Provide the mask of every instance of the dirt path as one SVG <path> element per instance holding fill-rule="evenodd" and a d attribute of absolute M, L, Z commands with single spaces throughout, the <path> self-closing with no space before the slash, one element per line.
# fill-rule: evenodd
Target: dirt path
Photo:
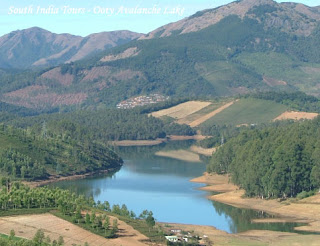
<path fill-rule="evenodd" d="M 122 245 L 133 246 L 140 246 L 147 245 L 140 241 L 148 239 L 146 237 L 122 221 L 119 221 L 119 237 L 115 239 L 107 239 L 85 230 L 69 222 L 50 214 L 40 214 L 36 215 L 26 215 L 2 217 L 0 219 L 0 233 L 9 234 L 11 229 L 15 229 L 16 236 L 31 239 L 33 238 L 38 229 L 43 229 L 46 236 L 50 237 L 52 241 L 58 239 L 60 235 L 63 236 L 64 240 L 66 246 L 71 245 L 84 245 L 86 241 L 91 246 L 101 245 L 112 246 L 118 246 Z"/>
<path fill-rule="evenodd" d="M 238 101 L 237 100 L 235 101 L 233 101 L 226 104 L 215 110 L 210 113 L 209 113 L 194 121 L 188 124 L 190 127 L 194 127 L 198 126 L 208 120 L 213 117 L 217 114 L 221 112 L 235 103 L 234 102 Z"/>

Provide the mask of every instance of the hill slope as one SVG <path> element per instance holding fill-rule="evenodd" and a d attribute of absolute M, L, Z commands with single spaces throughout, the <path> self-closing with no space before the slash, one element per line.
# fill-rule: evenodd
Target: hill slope
<path fill-rule="evenodd" d="M 257 15 L 264 14 L 264 20 L 263 20 L 265 28 L 277 27 L 286 32 L 304 36 L 310 35 L 317 25 L 316 22 L 320 20 L 320 8 L 318 7 L 313 8 L 297 3 L 283 3 L 279 4 L 271 0 L 241 0 L 213 9 L 209 9 L 202 11 L 200 11 L 193 15 L 180 21 L 166 25 L 155 30 L 146 35 L 143 36 L 139 39 L 148 39 L 158 37 L 165 37 L 173 35 L 195 32 L 206 28 L 217 23 L 226 17 L 231 15 L 235 15 L 243 19 L 247 17 L 255 19 Z M 305 23 L 308 19 L 313 21 L 309 23 Z"/>
<path fill-rule="evenodd" d="M 93 54 L 99 51 L 114 47 L 121 44 L 128 42 L 141 36 L 140 34 L 127 31 L 104 32 L 90 35 L 86 37 L 75 36 L 68 34 L 55 34 L 43 29 L 36 27 L 15 31 L 1 37 L 0 38 L 0 67 L 5 68 L 26 68 L 34 66 L 49 66 L 56 65 L 67 62 L 76 61 Z"/>
<path fill-rule="evenodd" d="M 320 31 L 319 8 L 290 3 L 279 3 L 269 0 L 242 0 L 211 10 L 206 10 L 198 13 L 183 21 L 185 28 L 194 25 L 202 27 L 189 31 L 189 29 L 174 29 L 163 36 L 164 32 L 155 32 L 152 39 L 145 39 L 137 40 L 98 55 L 89 60 L 65 65 L 33 75 L 26 81 L 22 75 L 18 80 L 16 75 L 6 79 L 7 83 L 6 89 L 2 91 L 2 101 L 32 108 L 55 107 L 62 105 L 105 106 L 109 107 L 125 99 L 138 95 L 156 93 L 177 97 L 204 96 L 228 96 L 246 93 L 254 91 L 278 90 L 295 91 L 300 90 L 316 96 L 320 95 L 319 81 L 320 77 Z M 208 21 L 204 26 L 204 17 Z"/>
<path fill-rule="evenodd" d="M 13 177 L 14 178 L 32 180 L 45 179 L 52 175 L 68 175 L 81 174 L 101 170 L 120 167 L 123 161 L 117 155 L 102 144 L 87 140 L 80 143 L 67 136 L 68 132 L 62 132 L 58 135 L 47 133 L 47 129 L 44 123 L 42 133 L 38 134 L 33 132 L 29 129 L 25 130 L 15 128 L 11 126 L 5 126 L 1 123 L 0 128 L 0 174 Z"/>

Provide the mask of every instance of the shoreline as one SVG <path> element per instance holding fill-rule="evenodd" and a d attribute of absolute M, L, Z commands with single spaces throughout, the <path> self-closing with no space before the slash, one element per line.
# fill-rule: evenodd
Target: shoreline
<path fill-rule="evenodd" d="M 184 135 L 180 136 L 176 135 L 169 135 L 165 138 L 158 138 L 154 140 L 126 140 L 114 141 L 110 141 L 111 144 L 117 146 L 123 147 L 138 146 L 153 146 L 157 145 L 171 141 L 177 141 L 196 140 L 202 140 L 210 136 L 206 136 L 195 134 L 197 135 L 188 136 Z"/>
<path fill-rule="evenodd" d="M 244 198 L 245 191 L 230 183 L 228 175 L 221 175 L 204 173 L 203 176 L 190 180 L 191 182 L 202 183 L 208 185 L 200 188 L 201 190 L 218 192 L 221 194 L 209 195 L 208 199 L 229 205 L 239 208 L 261 211 L 277 216 L 278 218 L 272 220 L 260 219 L 254 219 L 252 223 L 260 223 L 265 222 L 269 223 L 284 222 L 302 222 L 302 221 L 308 225 L 296 227 L 294 230 L 310 232 L 320 232 L 320 194 L 315 195 L 298 201 L 291 201 L 289 200 L 281 202 L 275 199 L 271 200 L 263 200 L 259 198 Z"/>
<path fill-rule="evenodd" d="M 61 181 L 72 180 L 84 179 L 88 177 L 90 177 L 101 174 L 106 174 L 112 172 L 116 170 L 116 168 L 112 168 L 114 169 L 100 170 L 98 171 L 81 174 L 77 174 L 68 176 L 49 176 L 49 178 L 45 180 L 31 181 L 22 181 L 22 183 L 32 188 L 34 188 L 54 183 Z"/>

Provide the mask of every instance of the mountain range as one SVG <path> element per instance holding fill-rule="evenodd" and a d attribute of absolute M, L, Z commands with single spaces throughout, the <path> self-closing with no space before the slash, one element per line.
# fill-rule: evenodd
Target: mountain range
<path fill-rule="evenodd" d="M 2 72 L 1 100 L 7 103 L 38 109 L 77 105 L 96 107 L 110 107 L 123 100 L 137 95 L 157 93 L 174 97 L 201 97 L 228 96 L 259 91 L 301 91 L 316 96 L 320 96 L 320 7 L 311 7 L 295 3 L 280 3 L 270 0 L 241 0 L 213 9 L 204 10 L 180 21 L 159 28 L 146 35 L 133 34 L 136 39 L 113 48 L 99 52 L 86 59 L 68 63 L 82 56 L 76 55 L 65 57 L 61 63 L 67 63 L 39 71 L 29 71 L 21 73 Z M 51 60 L 38 57 L 29 66 L 49 64 Z"/>
<path fill-rule="evenodd" d="M 0 68 L 29 68 L 39 66 L 53 66 L 68 62 L 77 61 L 100 51 L 108 49 L 128 42 L 134 39 L 139 38 L 142 34 L 126 31 L 103 32 L 94 34 L 84 37 L 67 34 L 56 34 L 37 27 L 15 31 L 1 37 L 0 38 Z"/>

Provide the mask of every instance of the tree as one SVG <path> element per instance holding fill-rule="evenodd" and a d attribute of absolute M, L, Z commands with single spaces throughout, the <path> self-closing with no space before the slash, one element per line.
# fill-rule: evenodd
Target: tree
<path fill-rule="evenodd" d="M 85 218 L 85 222 L 86 224 L 90 224 L 91 223 L 90 216 L 88 213 L 86 213 Z"/>
<path fill-rule="evenodd" d="M 59 244 L 60 246 L 64 244 L 64 240 L 62 236 L 59 236 L 58 240 L 57 244 L 58 242 L 58 246 Z"/>
<path fill-rule="evenodd" d="M 51 242 L 51 240 L 49 236 L 48 235 L 45 239 L 45 243 L 50 244 Z"/>
<path fill-rule="evenodd" d="M 36 244 L 41 245 L 44 241 L 45 236 L 43 231 L 40 229 L 36 232 L 36 233 L 33 239 L 33 240 Z"/>
<path fill-rule="evenodd" d="M 103 228 L 105 229 L 105 233 L 107 236 L 107 232 L 109 228 L 110 224 L 110 218 L 107 216 L 105 219 L 103 226 Z"/>
<path fill-rule="evenodd" d="M 96 215 L 95 211 L 93 211 L 91 212 L 91 216 L 90 220 L 92 224 L 92 226 L 94 226 L 96 217 Z"/>
<path fill-rule="evenodd" d="M 118 220 L 116 219 L 113 220 L 113 225 L 112 229 L 113 233 L 119 232 L 118 231 Z"/>
<path fill-rule="evenodd" d="M 149 232 L 150 232 L 150 228 L 151 228 L 155 225 L 155 221 L 154 217 L 150 214 L 149 214 L 146 219 L 146 222 L 149 228 Z"/>
<path fill-rule="evenodd" d="M 15 232 L 12 228 L 10 231 L 9 240 L 13 240 L 13 239 L 15 236 Z"/>

